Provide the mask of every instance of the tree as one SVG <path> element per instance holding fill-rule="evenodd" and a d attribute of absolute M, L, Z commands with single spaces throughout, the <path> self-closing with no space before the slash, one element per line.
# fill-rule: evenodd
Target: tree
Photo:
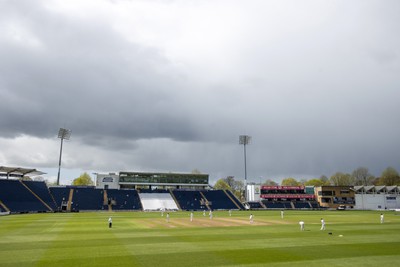
<path fill-rule="evenodd" d="M 375 178 L 375 177 L 370 174 L 368 169 L 365 167 L 360 167 L 353 171 L 352 176 L 354 180 L 354 185 L 372 185 Z"/>
<path fill-rule="evenodd" d="M 331 185 L 338 186 L 349 186 L 354 185 L 354 181 L 353 177 L 349 174 L 338 172 L 333 175 L 332 175 L 330 179 Z"/>
<path fill-rule="evenodd" d="M 33 181 L 38 181 L 42 182 L 46 180 L 41 176 L 37 176 L 33 178 Z"/>
<path fill-rule="evenodd" d="M 328 177 L 324 175 L 322 175 L 319 179 L 323 182 L 324 182 L 325 185 L 329 185 L 330 183 Z"/>
<path fill-rule="evenodd" d="M 302 179 L 301 178 L 299 182 L 298 180 L 298 184 L 301 185 L 305 185 L 307 181 L 307 179 L 303 178 Z"/>
<path fill-rule="evenodd" d="M 234 191 L 233 191 L 236 197 L 237 197 L 242 200 L 244 199 L 242 199 L 243 197 L 243 193 L 245 189 L 243 181 L 235 181 L 234 187 Z"/>
<path fill-rule="evenodd" d="M 279 184 L 274 181 L 270 179 L 268 179 L 261 185 L 270 186 L 279 186 L 277 185 Z"/>
<path fill-rule="evenodd" d="M 400 178 L 399 174 L 396 169 L 395 169 L 392 167 L 387 167 L 382 173 L 380 178 L 378 182 L 378 185 L 384 185 L 389 186 L 396 185 L 400 185 Z"/>
<path fill-rule="evenodd" d="M 215 189 L 224 190 L 232 190 L 232 188 L 228 185 L 224 179 L 221 179 L 217 180 L 217 181 L 214 186 Z"/>
<path fill-rule="evenodd" d="M 244 183 L 241 181 L 236 181 L 233 176 L 227 176 L 229 177 L 219 179 L 214 186 L 214 188 L 221 189 L 227 189 L 232 191 L 235 196 L 242 200 L 243 200 Z"/>
<path fill-rule="evenodd" d="M 227 176 L 227 177 L 222 179 L 228 184 L 230 188 L 234 189 L 235 185 L 235 181 L 234 176 Z"/>
<path fill-rule="evenodd" d="M 282 180 L 281 185 L 284 186 L 298 186 L 301 184 L 294 178 L 286 178 Z"/>
<path fill-rule="evenodd" d="M 311 179 L 307 181 L 304 185 L 307 186 L 314 186 L 318 187 L 321 186 L 326 185 L 328 184 L 320 179 L 318 179 L 314 178 L 316 179 Z"/>
<path fill-rule="evenodd" d="M 57 181 L 50 181 L 46 179 L 45 180 L 45 184 L 46 182 L 47 186 L 57 186 Z"/>
<path fill-rule="evenodd" d="M 90 176 L 90 175 L 85 172 L 85 173 L 82 174 L 77 178 L 73 180 L 72 185 L 94 185 L 94 183 Z"/>
<path fill-rule="evenodd" d="M 24 177 L 19 178 L 20 180 L 25 181 L 33 181 L 32 178 L 31 178 L 27 176 L 22 176 Z"/>

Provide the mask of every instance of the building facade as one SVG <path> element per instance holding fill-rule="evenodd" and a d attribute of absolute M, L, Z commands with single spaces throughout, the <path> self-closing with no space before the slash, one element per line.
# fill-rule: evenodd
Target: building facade
<path fill-rule="evenodd" d="M 389 210 L 400 209 L 400 190 L 399 186 L 354 186 L 356 204 L 355 208 L 361 210 Z"/>
<path fill-rule="evenodd" d="M 320 206 L 324 208 L 330 208 L 335 209 L 339 208 L 348 209 L 353 209 L 355 206 L 355 194 L 354 190 L 352 186 L 323 186 L 319 187 L 315 187 L 315 196 Z"/>
<path fill-rule="evenodd" d="M 96 188 L 107 189 L 138 189 L 151 190 L 160 189 L 164 190 L 169 189 L 205 189 L 209 187 L 209 174 L 174 173 L 161 173 L 139 172 L 128 172 L 122 171 L 117 174 L 113 173 L 105 174 L 97 174 L 96 183 Z"/>

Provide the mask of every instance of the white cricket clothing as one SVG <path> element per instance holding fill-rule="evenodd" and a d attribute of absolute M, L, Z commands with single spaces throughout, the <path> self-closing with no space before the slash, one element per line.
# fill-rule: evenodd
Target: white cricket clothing
<path fill-rule="evenodd" d="M 304 223 L 305 225 L 304 221 L 300 221 L 299 223 L 300 227 L 300 230 L 303 231 L 304 231 Z"/>
<path fill-rule="evenodd" d="M 322 218 L 321 220 L 321 229 L 319 230 L 325 230 L 325 222 Z"/>

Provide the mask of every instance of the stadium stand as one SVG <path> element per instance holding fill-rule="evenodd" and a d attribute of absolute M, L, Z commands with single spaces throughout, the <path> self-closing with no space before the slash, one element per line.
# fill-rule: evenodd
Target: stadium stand
<path fill-rule="evenodd" d="M 206 210 L 213 209 L 217 210 L 222 209 L 227 210 L 244 209 L 243 205 L 237 199 L 230 191 L 224 190 L 211 190 L 175 189 L 167 190 L 163 189 L 149 190 L 143 190 L 139 193 L 134 189 L 97 189 L 91 186 L 68 186 L 64 187 L 58 186 L 49 187 L 43 182 L 0 179 L 0 212 L 22 213 L 27 212 L 70 211 L 125 210 Z"/>
<path fill-rule="evenodd" d="M 101 189 L 96 189 L 93 187 L 75 187 L 74 190 L 71 209 L 74 211 L 89 210 L 102 210 L 104 209 L 103 200 L 103 190 Z"/>
<path fill-rule="evenodd" d="M 210 203 L 209 205 L 213 210 L 226 209 L 239 209 L 239 208 L 228 196 L 223 190 L 211 190 L 209 191 L 204 191 L 202 192 L 205 197 L 206 200 Z"/>
<path fill-rule="evenodd" d="M 260 202 L 248 202 L 250 209 L 262 209 L 264 208 Z"/>
<path fill-rule="evenodd" d="M 293 204 L 296 210 L 297 209 L 310 209 L 311 207 L 310 203 L 308 202 L 293 202 Z"/>
<path fill-rule="evenodd" d="M 316 208 L 309 203 L 311 202 L 315 202 L 315 197 L 313 187 L 295 186 L 261 186 L 261 196 L 262 202 L 266 207 L 268 209 L 312 209 Z"/>
<path fill-rule="evenodd" d="M 142 204 L 143 210 L 147 211 L 162 210 L 178 210 L 178 208 L 173 198 L 172 198 L 170 193 L 140 193 L 139 196 Z"/>
<path fill-rule="evenodd" d="M 52 211 L 53 211 L 57 210 L 57 206 L 52 196 L 51 195 L 49 190 L 45 182 L 41 181 L 20 181 L 24 184 L 43 201 L 50 207 Z"/>
<path fill-rule="evenodd" d="M 195 190 L 181 190 L 177 189 L 172 191 L 173 194 L 175 198 L 178 202 L 182 210 L 203 210 L 208 209 L 206 205 L 205 206 L 205 201 L 200 193 L 200 191 Z"/>
<path fill-rule="evenodd" d="M 109 190 L 104 190 L 106 191 L 109 202 L 108 204 L 112 205 L 112 210 L 142 210 L 142 206 L 140 200 L 137 190 L 123 189 L 125 190 L 111 189 L 107 189 Z"/>
<path fill-rule="evenodd" d="M 310 205 L 313 209 L 320 209 L 321 208 L 317 201 L 309 201 Z"/>
<path fill-rule="evenodd" d="M 262 202 L 266 207 L 268 209 L 285 209 L 286 207 L 284 202 L 276 202 L 272 201 L 262 200 Z"/>
<path fill-rule="evenodd" d="M 0 201 L 9 209 L 11 213 L 39 212 L 45 212 L 50 210 L 48 208 L 18 180 L 5 180 L 1 179 L 0 182 Z"/>
<path fill-rule="evenodd" d="M 228 196 L 229 197 L 230 197 L 233 202 L 234 200 L 234 202 L 238 207 L 239 209 L 244 210 L 245 208 L 244 206 L 236 196 L 229 190 L 224 190 L 224 191 Z"/>
<path fill-rule="evenodd" d="M 59 210 L 66 210 L 69 198 L 69 196 L 71 188 L 67 187 L 49 187 L 49 190 L 54 199 Z"/>

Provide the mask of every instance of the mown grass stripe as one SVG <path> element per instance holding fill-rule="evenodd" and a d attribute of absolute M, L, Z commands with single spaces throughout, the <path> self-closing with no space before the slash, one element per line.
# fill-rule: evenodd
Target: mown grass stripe
<path fill-rule="evenodd" d="M 279 212 L 271 211 L 253 212 L 256 220 L 270 223 L 263 225 L 237 225 L 222 227 L 218 219 L 225 224 L 230 220 L 226 211 L 216 212 L 214 217 L 218 224 L 201 227 L 193 227 L 189 224 L 187 212 L 171 213 L 171 221 L 180 220 L 171 229 L 159 213 L 128 212 L 110 213 L 32 214 L 0 217 L 0 266 L 153 266 L 194 266 L 246 266 L 250 267 L 265 266 L 343 266 L 352 261 L 353 266 L 371 266 L 369 262 L 378 262 L 383 266 L 395 266 L 400 260 L 398 249 L 400 245 L 400 217 L 389 212 L 385 213 L 386 224 L 379 224 L 379 212 L 297 211 L 286 211 L 284 222 L 280 221 Z M 249 212 L 234 212 L 233 217 L 244 221 L 248 220 Z M 319 231 L 319 220 L 323 216 L 327 223 L 327 231 Z M 300 232 L 297 224 L 300 219 L 306 221 L 306 232 Z M 107 218 L 113 216 L 114 228 L 108 229 Z M 156 222 L 149 228 L 151 221 Z"/>

